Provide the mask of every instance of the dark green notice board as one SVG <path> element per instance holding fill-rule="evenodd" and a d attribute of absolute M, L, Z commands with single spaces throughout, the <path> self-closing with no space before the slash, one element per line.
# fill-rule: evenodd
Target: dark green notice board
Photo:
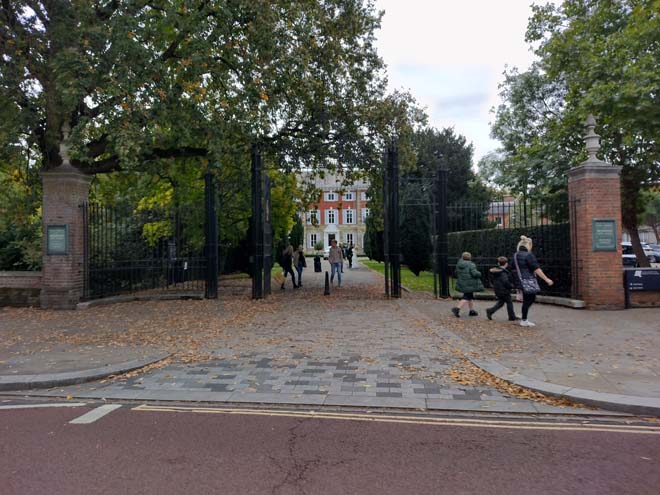
<path fill-rule="evenodd" d="M 617 234 L 616 219 L 593 219 L 592 224 L 592 247 L 593 251 L 617 251 Z"/>

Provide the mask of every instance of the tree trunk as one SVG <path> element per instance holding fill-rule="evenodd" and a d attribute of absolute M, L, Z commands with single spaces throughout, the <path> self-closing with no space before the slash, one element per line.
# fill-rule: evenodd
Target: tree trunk
<path fill-rule="evenodd" d="M 624 163 L 621 176 L 621 201 L 622 221 L 623 227 L 630 233 L 632 247 L 636 257 L 638 266 L 643 267 L 650 267 L 650 262 L 642 248 L 638 230 L 638 207 L 642 182 L 639 176 L 639 171 L 631 167 L 626 165 L 625 157 L 622 156 L 621 162 Z"/>
<path fill-rule="evenodd" d="M 651 267 L 650 262 L 645 253 L 641 245 L 641 242 L 637 228 L 629 230 L 632 246 L 637 259 L 637 264 L 641 267 Z"/>

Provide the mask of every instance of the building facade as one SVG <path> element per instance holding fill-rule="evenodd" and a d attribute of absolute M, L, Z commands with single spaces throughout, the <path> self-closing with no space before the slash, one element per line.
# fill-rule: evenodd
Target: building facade
<path fill-rule="evenodd" d="M 369 184 L 365 181 L 359 181 L 347 186 L 342 184 L 341 177 L 329 174 L 322 178 L 313 179 L 303 175 L 301 180 L 313 182 L 315 188 L 321 191 L 318 199 L 304 215 L 305 245 L 306 253 L 311 254 L 317 251 L 316 247 L 320 242 L 323 246 L 323 250 L 327 250 L 332 240 L 336 239 L 340 245 L 348 245 L 353 244 L 355 254 L 364 254 L 364 237 L 366 229 L 365 221 L 369 213 L 367 194 Z"/>

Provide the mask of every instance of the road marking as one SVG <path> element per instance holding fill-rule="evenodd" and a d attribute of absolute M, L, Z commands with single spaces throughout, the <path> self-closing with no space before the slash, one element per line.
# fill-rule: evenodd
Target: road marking
<path fill-rule="evenodd" d="M 30 404 L 10 405 L 0 406 L 0 410 L 3 410 L 36 408 L 64 407 L 78 407 L 85 406 L 87 403 L 51 403 L 49 404 Z"/>
<path fill-rule="evenodd" d="M 86 413 L 79 417 L 74 419 L 69 422 L 71 424 L 89 424 L 94 422 L 115 410 L 123 406 L 120 404 L 107 404 L 98 407 Z"/>
<path fill-rule="evenodd" d="M 241 409 L 230 409 L 176 406 L 151 406 L 144 404 L 131 409 L 135 411 L 170 412 L 186 412 L 216 414 L 229 414 L 267 416 L 342 420 L 443 426 L 455 426 L 489 428 L 536 430 L 580 431 L 592 431 L 660 435 L 660 427 L 631 425 L 611 425 L 575 423 L 528 422 L 518 421 L 492 420 L 457 418 L 419 418 L 381 415 L 303 411 L 288 411 Z"/>

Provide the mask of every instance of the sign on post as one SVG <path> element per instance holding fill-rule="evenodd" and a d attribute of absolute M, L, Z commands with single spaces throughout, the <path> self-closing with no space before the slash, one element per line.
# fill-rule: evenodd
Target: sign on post
<path fill-rule="evenodd" d="M 47 255 L 68 255 L 68 225 L 47 225 Z"/>
<path fill-rule="evenodd" d="M 612 219 L 593 219 L 592 224 L 592 251 L 617 251 L 617 235 L 616 220 Z"/>

